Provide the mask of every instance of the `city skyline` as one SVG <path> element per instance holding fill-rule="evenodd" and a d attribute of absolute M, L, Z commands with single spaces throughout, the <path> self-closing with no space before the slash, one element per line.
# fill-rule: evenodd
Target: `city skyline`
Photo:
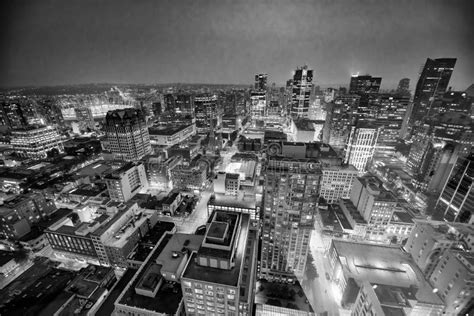
<path fill-rule="evenodd" d="M 391 1 L 380 3 L 368 1 L 346 3 L 339 1 L 333 3 L 300 1 L 296 3 L 239 1 L 164 2 L 158 3 L 147 1 L 129 6 L 130 1 L 70 1 L 66 4 L 53 0 L 36 2 L 19 1 L 2 4 L 3 33 L 1 37 L 6 49 L 1 53 L 0 66 L 3 74 L 0 87 L 34 86 L 112 82 L 117 83 L 169 83 L 250 84 L 254 73 L 268 73 L 270 81 L 282 85 L 290 78 L 296 66 L 306 64 L 315 72 L 313 81 L 317 85 L 348 85 L 352 74 L 368 74 L 383 77 L 381 89 L 394 89 L 401 78 L 411 78 L 411 91 L 418 78 L 419 70 L 427 58 L 458 58 L 450 84 L 456 90 L 465 90 L 474 80 L 471 75 L 474 63 L 470 57 L 473 49 L 469 36 L 473 28 L 468 15 L 472 8 L 470 1 L 457 1 L 456 6 L 439 1 L 415 1 Z"/>

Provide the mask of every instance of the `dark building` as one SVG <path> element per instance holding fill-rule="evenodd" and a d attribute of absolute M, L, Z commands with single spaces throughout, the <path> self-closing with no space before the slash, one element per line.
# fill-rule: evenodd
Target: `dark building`
<path fill-rule="evenodd" d="M 309 118 L 310 97 L 312 88 L 313 70 L 309 70 L 307 66 L 303 66 L 298 68 L 294 73 L 292 84 L 292 91 L 291 108 L 290 113 L 293 118 Z"/>
<path fill-rule="evenodd" d="M 412 125 L 421 121 L 424 117 L 429 116 L 434 101 L 441 98 L 445 93 L 448 87 L 451 76 L 456 62 L 456 58 L 448 58 L 432 59 L 428 58 L 422 70 L 415 89 L 413 107 L 409 122 Z"/>
<path fill-rule="evenodd" d="M 352 75 L 350 82 L 349 94 L 369 94 L 378 93 L 379 91 L 382 79 L 381 77 L 373 77 L 370 75 Z"/>
<path fill-rule="evenodd" d="M 460 222 L 474 224 L 474 219 L 471 214 L 474 210 L 474 154 L 471 153 L 470 157 L 464 158 L 460 157 L 453 168 L 449 177 L 437 202 L 435 209 L 435 215 L 442 215 L 444 220 L 448 222 Z"/>
<path fill-rule="evenodd" d="M 181 94 L 176 95 L 176 99 L 175 104 L 176 108 L 175 112 L 182 115 L 187 115 L 194 116 L 194 104 L 192 95 L 190 94 L 181 93 Z"/>
<path fill-rule="evenodd" d="M 195 105 L 196 125 L 197 133 L 202 135 L 206 135 L 210 132 L 211 128 L 216 128 L 219 124 L 219 118 L 217 104 L 217 95 L 197 95 L 194 100 Z"/>
<path fill-rule="evenodd" d="M 106 140 L 104 143 L 104 148 L 111 152 L 116 159 L 130 161 L 138 161 L 146 155 L 150 154 L 152 150 L 150 143 L 150 139 L 145 117 L 142 111 L 134 108 L 129 108 L 120 110 L 109 111 L 106 116 L 105 128 L 106 134 Z"/>
<path fill-rule="evenodd" d="M 404 94 L 409 94 L 409 89 L 410 79 L 408 78 L 404 78 L 400 80 L 397 89 L 397 93 Z"/>
<path fill-rule="evenodd" d="M 255 75 L 255 87 L 254 85 L 255 90 L 266 90 L 267 88 L 267 74 L 259 74 Z"/>

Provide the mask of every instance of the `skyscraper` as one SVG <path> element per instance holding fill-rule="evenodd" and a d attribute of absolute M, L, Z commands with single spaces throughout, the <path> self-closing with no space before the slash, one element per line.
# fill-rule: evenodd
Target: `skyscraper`
<path fill-rule="evenodd" d="M 216 128 L 219 124 L 218 117 L 219 119 L 217 104 L 217 95 L 210 95 L 204 94 L 202 95 L 195 96 L 194 102 L 195 104 L 196 128 L 198 134 L 205 135 L 209 133 L 211 128 Z"/>
<path fill-rule="evenodd" d="M 310 238 L 314 223 L 314 213 L 318 203 L 321 172 L 319 161 L 315 159 L 313 163 L 308 163 L 307 155 L 311 150 L 309 144 L 305 146 L 300 146 L 287 155 L 272 155 L 276 152 L 270 151 L 265 173 L 264 195 L 264 212 L 261 255 L 261 277 L 273 281 L 294 282 L 296 278 L 302 277 L 305 270 Z"/>
<path fill-rule="evenodd" d="M 404 78 L 400 80 L 397 89 L 397 93 L 402 94 L 409 94 L 409 87 L 410 79 L 408 78 Z"/>
<path fill-rule="evenodd" d="M 255 90 L 261 90 L 266 91 L 267 87 L 267 81 L 268 75 L 266 74 L 256 74 L 255 77 L 255 87 L 254 85 Z"/>
<path fill-rule="evenodd" d="M 145 117 L 140 109 L 128 108 L 120 110 L 109 111 L 106 116 L 105 128 L 106 132 L 106 142 L 104 143 L 104 147 L 111 152 L 115 159 L 130 161 L 137 161 L 152 152 L 148 130 Z"/>
<path fill-rule="evenodd" d="M 434 101 L 442 97 L 446 91 L 456 62 L 456 58 L 448 58 L 432 59 L 428 58 L 422 70 L 415 89 L 413 107 L 409 122 L 411 125 L 422 120 L 426 116 L 430 114 L 430 111 Z"/>
<path fill-rule="evenodd" d="M 347 145 L 345 151 L 344 163 L 350 164 L 357 168 L 360 174 L 363 174 L 366 170 L 367 164 L 373 157 L 380 132 L 380 129 L 376 127 L 371 127 L 371 124 L 359 123 L 352 127 Z"/>
<path fill-rule="evenodd" d="M 466 158 L 460 157 L 453 168 L 449 177 L 437 202 L 435 209 L 435 214 L 442 215 L 445 221 L 450 222 L 474 223 L 474 219 L 472 215 L 474 208 L 474 154 L 472 154 Z"/>
<path fill-rule="evenodd" d="M 367 94 L 378 93 L 379 91 L 382 79 L 381 77 L 373 77 L 367 74 L 368 75 L 355 75 L 351 76 L 349 92 L 351 94 Z"/>
<path fill-rule="evenodd" d="M 293 118 L 309 118 L 310 97 L 312 86 L 313 74 L 313 70 L 309 70 L 307 66 L 303 66 L 298 68 L 294 73 L 292 84 L 292 97 L 291 108 L 290 113 Z"/>

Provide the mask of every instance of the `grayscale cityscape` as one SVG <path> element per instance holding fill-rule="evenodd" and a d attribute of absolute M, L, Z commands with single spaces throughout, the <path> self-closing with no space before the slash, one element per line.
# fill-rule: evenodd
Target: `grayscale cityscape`
<path fill-rule="evenodd" d="M 470 0 L 294 0 L 173 0 L 4 0 L 0 7 L 0 316 L 218 316 L 403 316 L 474 315 L 474 2 Z"/>

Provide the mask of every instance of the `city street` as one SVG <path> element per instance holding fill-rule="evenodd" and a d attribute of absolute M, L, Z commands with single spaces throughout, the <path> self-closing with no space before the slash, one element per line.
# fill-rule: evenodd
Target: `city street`
<path fill-rule="evenodd" d="M 321 229 L 317 219 L 315 222 L 315 227 L 312 233 L 310 243 L 310 250 L 314 260 L 315 267 L 319 276 L 313 280 L 305 280 L 302 284 L 305 293 L 312 305 L 315 312 L 320 313 L 327 311 L 329 316 L 335 316 L 339 315 L 339 309 L 335 299 L 332 287 L 332 282 L 326 279 L 326 273 L 330 274 L 329 263 L 324 251 L 323 241 L 321 235 Z"/>

